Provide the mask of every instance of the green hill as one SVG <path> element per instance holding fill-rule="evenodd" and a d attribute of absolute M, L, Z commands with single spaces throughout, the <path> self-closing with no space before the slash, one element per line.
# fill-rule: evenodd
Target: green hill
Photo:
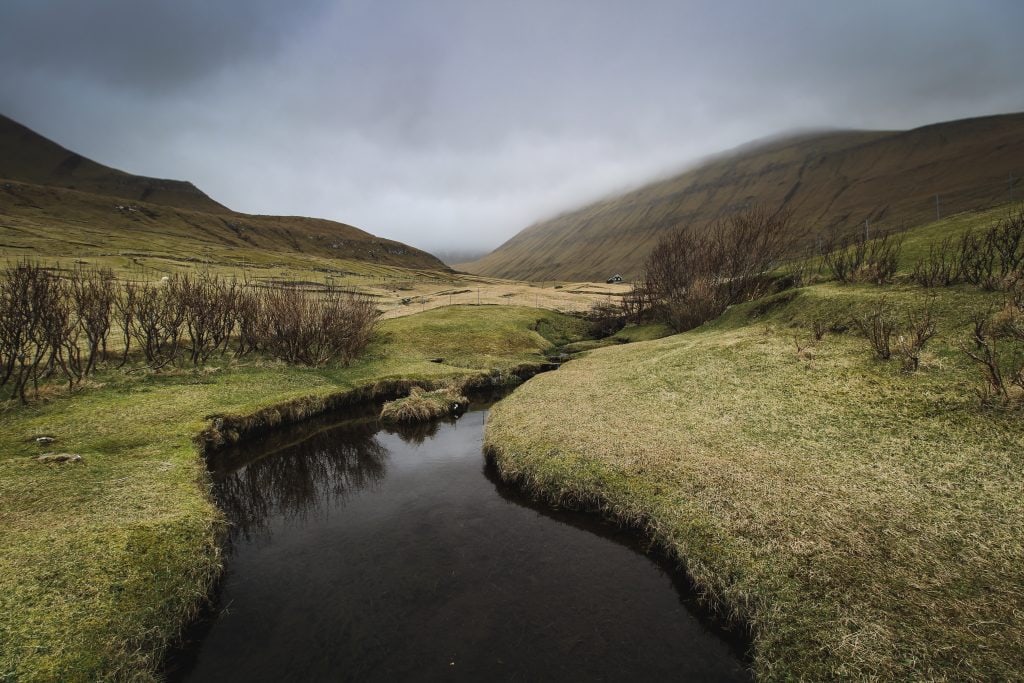
<path fill-rule="evenodd" d="M 620 273 L 629 279 L 639 275 L 644 259 L 662 234 L 680 224 L 705 225 L 724 215 L 757 202 L 792 209 L 796 225 L 827 231 L 852 229 L 865 223 L 890 227 L 919 224 L 935 218 L 937 194 L 941 214 L 990 206 L 1007 200 L 1011 181 L 1019 197 L 1024 191 L 1020 178 L 1024 171 L 1024 113 L 938 123 L 908 131 L 835 131 L 803 134 L 744 146 L 712 159 L 678 175 L 530 226 L 488 255 L 455 267 L 475 274 L 533 280 L 596 280 Z"/>
<path fill-rule="evenodd" d="M 156 261 L 203 263 L 210 265 L 288 265 L 309 270 L 355 270 L 372 265 L 445 271 L 450 269 L 432 255 L 399 242 L 380 238 L 353 226 L 322 219 L 288 216 L 249 215 L 235 212 L 217 203 L 188 182 L 135 176 L 95 163 L 0 115 L 0 258 L 38 257 L 88 260 L 121 269 L 144 263 L 149 267 Z"/>

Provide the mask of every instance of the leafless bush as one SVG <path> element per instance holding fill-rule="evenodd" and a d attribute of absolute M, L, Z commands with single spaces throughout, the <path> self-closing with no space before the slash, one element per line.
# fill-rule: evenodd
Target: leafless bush
<path fill-rule="evenodd" d="M 963 274 L 963 266 L 962 251 L 952 237 L 947 237 L 940 244 L 929 246 L 929 254 L 915 265 L 912 275 L 912 280 L 923 287 L 930 287 L 949 286 L 962 280 Z"/>
<path fill-rule="evenodd" d="M 3 368 L 0 377 L 0 387 L 9 387 L 9 397 L 26 402 L 29 385 L 38 392 L 39 382 L 53 376 L 60 370 L 71 385 L 82 377 L 82 371 L 78 346 L 77 319 L 70 304 L 69 288 L 62 280 L 37 263 L 23 262 L 5 269 L 0 278 L 0 362 Z"/>
<path fill-rule="evenodd" d="M 789 212 L 757 208 L 734 214 L 702 232 L 688 225 L 676 230 L 661 239 L 647 259 L 642 287 L 649 301 L 674 328 L 681 331 L 695 327 L 719 315 L 730 305 L 754 298 L 763 292 L 771 282 L 767 275 L 792 248 L 798 238 L 791 226 Z"/>
<path fill-rule="evenodd" d="M 853 323 L 868 341 L 879 359 L 887 360 L 892 356 L 891 341 L 896 329 L 895 317 L 887 300 L 882 298 L 869 311 L 852 317 Z"/>
<path fill-rule="evenodd" d="M 108 269 L 76 269 L 70 278 L 71 295 L 80 326 L 86 339 L 86 359 L 82 374 L 90 374 L 101 357 L 105 358 L 113 319 L 114 305 L 118 294 L 116 281 L 113 272 Z"/>
<path fill-rule="evenodd" d="M 962 236 L 960 243 L 960 255 L 963 279 L 967 282 L 988 290 L 1011 290 L 1024 278 L 1024 212 L 1020 212 L 1000 221 L 986 230 L 979 232 L 969 231 Z"/>
<path fill-rule="evenodd" d="M 820 341 L 823 339 L 829 328 L 828 324 L 822 317 L 816 317 L 812 322 L 812 333 L 815 341 Z"/>
<path fill-rule="evenodd" d="M 147 364 L 154 368 L 159 368 L 176 361 L 180 350 L 188 303 L 184 285 L 180 277 L 175 276 L 158 283 L 142 283 L 131 286 L 131 311 L 123 317 L 132 319 L 126 330 L 126 348 L 132 340 L 141 351 Z"/>
<path fill-rule="evenodd" d="M 592 306 L 585 316 L 589 324 L 589 332 L 592 337 L 603 338 L 614 334 L 621 330 L 626 324 L 626 314 L 623 306 L 605 302 L 598 302 Z"/>
<path fill-rule="evenodd" d="M 971 337 L 968 343 L 961 344 L 961 349 L 982 370 L 983 382 L 978 394 L 984 404 L 1006 403 L 1024 396 L 1024 293 L 1019 285 L 1001 310 L 994 313 L 990 310 L 975 316 Z"/>
<path fill-rule="evenodd" d="M 897 271 L 902 247 L 902 238 L 886 235 L 869 240 L 866 235 L 859 233 L 853 236 L 840 239 L 829 244 L 824 248 L 823 259 L 826 266 L 835 278 L 844 283 L 865 282 L 884 284 L 891 282 Z"/>
<path fill-rule="evenodd" d="M 621 304 L 623 313 L 628 322 L 637 323 L 645 322 L 652 318 L 655 311 L 655 305 L 649 289 L 643 281 L 635 284 L 632 290 L 623 295 Z"/>
<path fill-rule="evenodd" d="M 936 332 L 936 326 L 934 321 L 931 301 L 920 314 L 908 313 L 907 326 L 897 334 L 897 348 L 902 361 L 903 369 L 908 372 L 915 372 L 919 367 L 921 354 L 925 346 L 934 336 Z"/>
<path fill-rule="evenodd" d="M 332 292 L 322 296 L 312 296 L 296 288 L 289 287 L 272 290 L 263 297 L 261 315 L 263 319 L 258 332 L 260 350 L 287 362 L 318 366 L 333 360 L 340 360 L 347 364 L 368 346 L 378 315 L 376 309 L 368 299 L 345 293 Z"/>

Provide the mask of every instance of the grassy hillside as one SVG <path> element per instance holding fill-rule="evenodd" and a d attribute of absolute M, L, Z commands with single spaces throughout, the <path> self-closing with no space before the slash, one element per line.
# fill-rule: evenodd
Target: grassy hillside
<path fill-rule="evenodd" d="M 563 504 L 596 506 L 618 519 L 640 526 L 676 555 L 712 604 L 753 631 L 755 672 L 764 680 L 1012 680 L 1024 669 L 1024 460 L 1024 427 L 1019 410 L 982 407 L 975 391 L 982 377 L 958 346 L 967 339 L 971 316 L 1002 300 L 1003 295 L 964 286 L 926 290 L 907 284 L 882 287 L 826 283 L 732 308 L 720 319 L 696 330 L 654 341 L 601 349 L 527 383 L 493 409 L 485 440 L 503 475 Z M 842 325 L 883 298 L 898 310 L 920 310 L 932 296 L 938 330 L 917 373 L 902 372 L 898 361 L 877 361 L 864 338 L 850 331 L 831 331 L 815 343 L 810 329 L 815 320 Z M 987 224 L 1003 211 L 938 223 L 909 235 L 915 250 L 973 224 Z"/>
<path fill-rule="evenodd" d="M 451 270 L 432 255 L 396 241 L 380 238 L 352 226 L 316 218 L 251 215 L 235 213 L 215 202 L 189 183 L 134 176 L 94 163 L 0 115 L 0 259 L 43 256 L 55 260 L 83 259 L 124 271 L 143 267 L 160 269 L 168 264 L 237 267 L 292 267 L 341 273 L 391 267 L 445 271 Z"/>
<path fill-rule="evenodd" d="M 7 404 L 0 427 L 0 638 L 0 681 L 146 680 L 153 677 L 163 646 L 174 636 L 207 591 L 220 566 L 217 533 L 221 518 L 208 496 L 206 474 L 194 439 L 218 416 L 227 424 L 269 424 L 314 413 L 345 392 L 403 381 L 430 383 L 449 378 L 462 379 L 542 361 L 554 343 L 580 338 L 582 322 L 556 313 L 509 306 L 453 307 L 387 321 L 367 355 L 349 367 L 299 368 L 266 361 L 233 362 L 221 359 L 202 369 L 149 372 L 138 368 L 106 369 L 69 398 L 63 388 L 48 392 L 50 398 L 26 407 Z M 43 451 L 80 453 L 80 463 L 44 464 L 35 460 Z M 54 436 L 54 444 L 36 444 L 36 436 Z"/>
<path fill-rule="evenodd" d="M 1024 193 L 1024 113 L 936 124 L 908 131 L 843 131 L 801 135 L 764 144 L 749 145 L 706 162 L 682 174 L 528 227 L 489 255 L 457 268 L 490 276 L 538 280 L 559 279 L 602 280 L 618 272 L 629 278 L 639 275 L 644 259 L 661 234 L 684 222 L 701 226 L 753 202 L 792 209 L 796 224 L 828 232 L 862 226 L 866 219 L 876 226 L 916 225 L 935 218 L 935 194 L 939 194 L 941 215 L 993 205 L 1007 200 L 1013 175 L 1018 200 Z"/>

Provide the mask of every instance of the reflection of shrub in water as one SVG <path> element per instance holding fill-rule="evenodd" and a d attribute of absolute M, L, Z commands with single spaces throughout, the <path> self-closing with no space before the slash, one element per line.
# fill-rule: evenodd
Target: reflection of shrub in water
<path fill-rule="evenodd" d="M 214 487 L 215 495 L 232 525 L 232 536 L 242 533 L 247 539 L 258 533 L 266 533 L 269 518 L 274 515 L 299 518 L 333 500 L 342 499 L 351 491 L 365 489 L 382 480 L 386 470 L 387 450 L 375 439 L 376 425 L 360 424 L 318 433 L 296 445 L 250 463 L 218 478 Z"/>
<path fill-rule="evenodd" d="M 387 433 L 397 435 L 403 442 L 413 445 L 419 445 L 436 435 L 441 424 L 451 424 L 455 421 L 452 417 L 447 419 L 439 419 L 423 422 L 403 422 L 389 423 L 383 428 Z"/>

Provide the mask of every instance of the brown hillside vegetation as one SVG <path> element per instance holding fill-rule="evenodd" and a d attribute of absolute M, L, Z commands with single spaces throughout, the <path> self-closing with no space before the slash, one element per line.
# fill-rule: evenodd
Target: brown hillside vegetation
<path fill-rule="evenodd" d="M 838 131 L 804 134 L 764 143 L 754 143 L 708 161 L 684 173 L 528 227 L 487 256 L 455 267 L 480 275 L 536 280 L 595 280 L 619 273 L 629 279 L 639 276 L 645 256 L 663 234 L 679 225 L 705 226 L 730 213 L 757 204 L 784 207 L 792 212 L 794 226 L 825 232 L 851 230 L 865 222 L 889 228 L 935 219 L 937 194 L 942 215 L 1007 201 L 1009 193 L 1024 194 L 1024 114 L 1010 114 L 935 124 L 908 131 Z"/>
<path fill-rule="evenodd" d="M 96 163 L 67 150 L 11 120 L 0 115 L 0 258 L 32 257 L 43 254 L 53 258 L 89 258 L 119 268 L 124 258 L 160 258 L 174 261 L 251 263 L 301 255 L 306 260 L 320 261 L 340 259 L 390 266 L 447 271 L 448 267 L 429 254 L 396 241 L 379 238 L 352 226 L 324 219 L 238 214 L 210 199 L 190 183 L 134 176 Z"/>

